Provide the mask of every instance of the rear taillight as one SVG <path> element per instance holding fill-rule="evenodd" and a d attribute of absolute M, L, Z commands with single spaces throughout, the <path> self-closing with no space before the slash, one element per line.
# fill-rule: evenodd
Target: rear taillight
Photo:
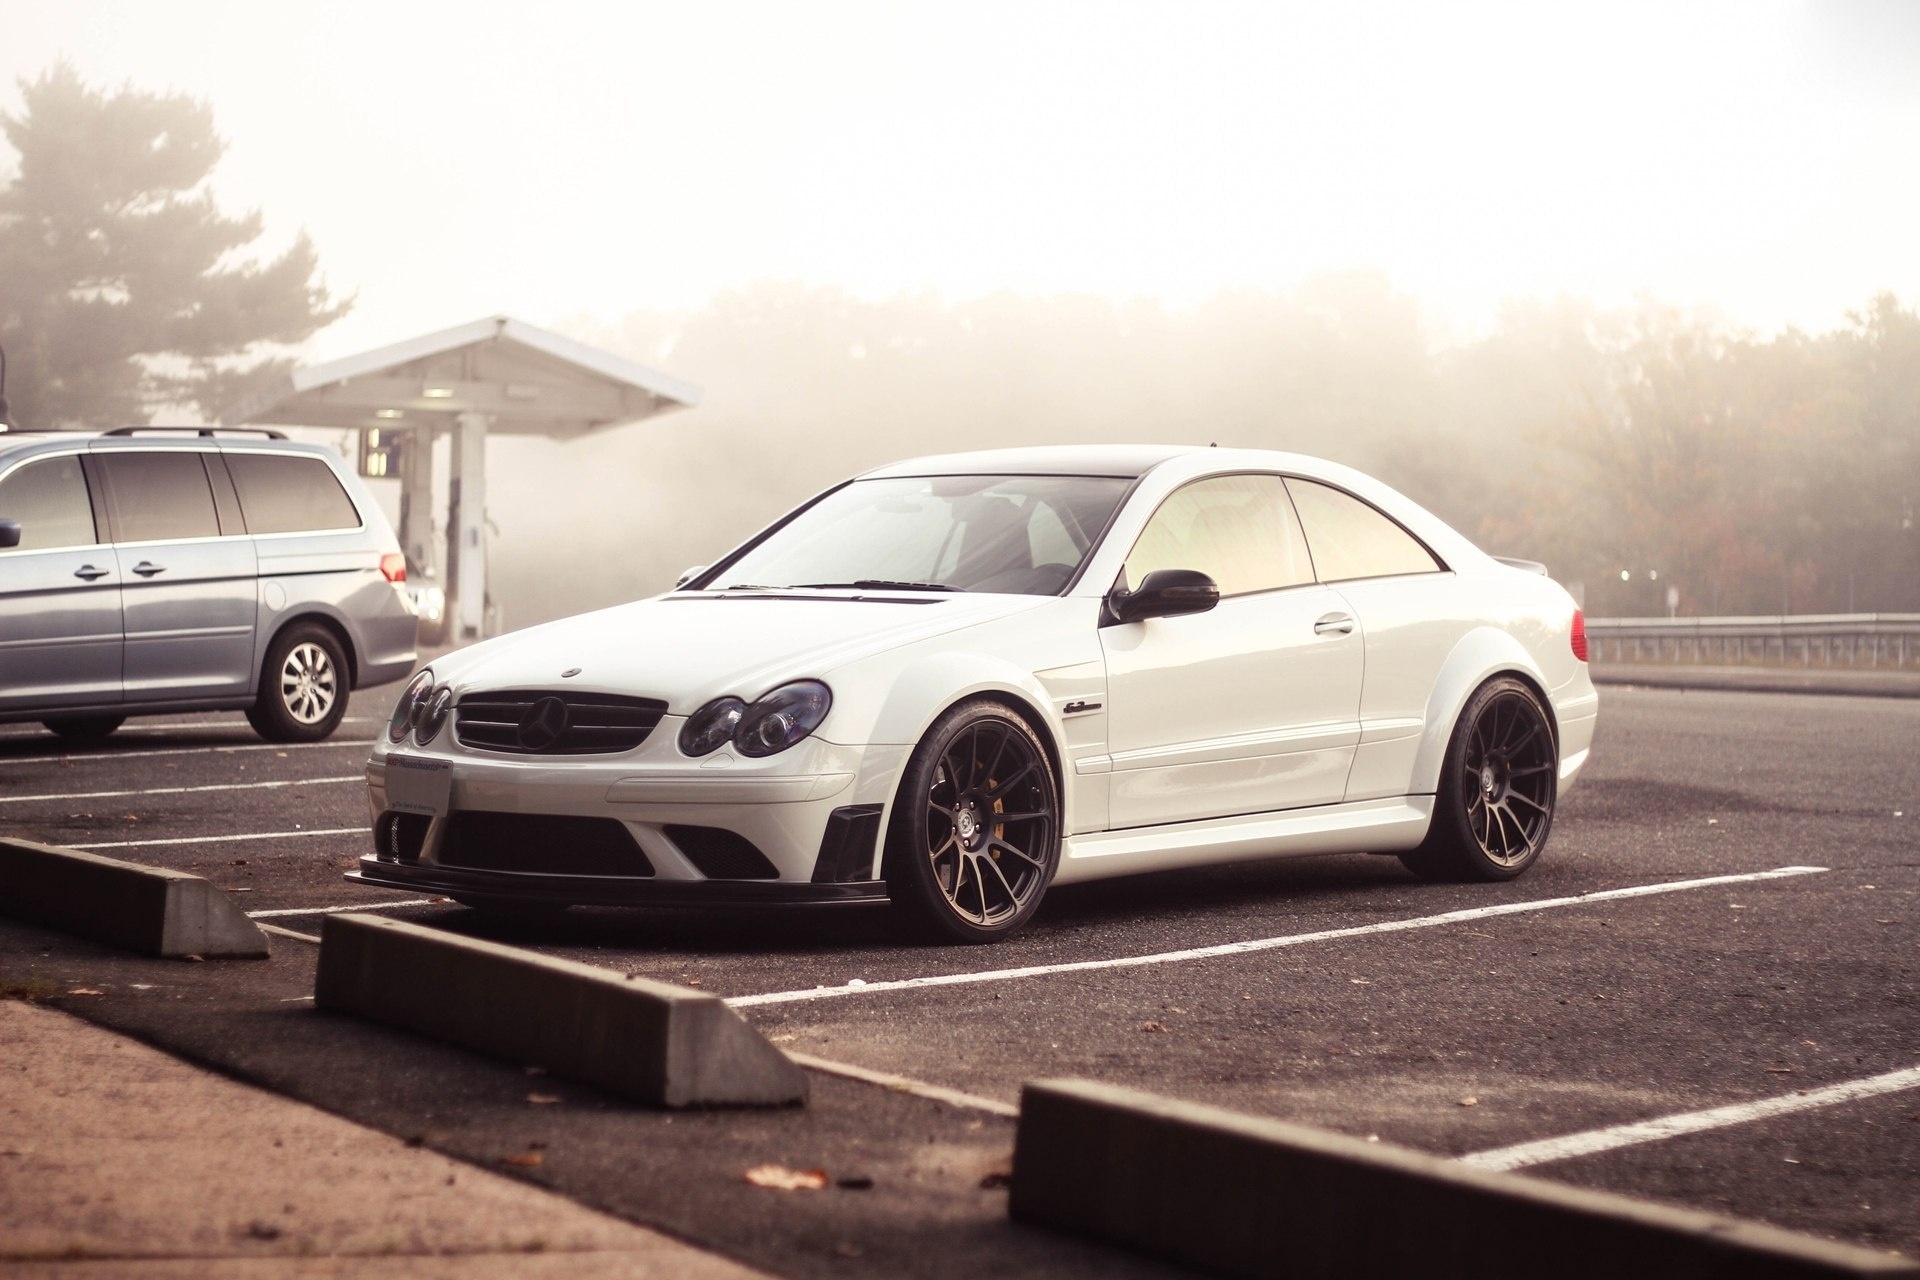
<path fill-rule="evenodd" d="M 381 572 L 387 581 L 394 584 L 405 584 L 407 577 L 405 559 L 402 553 L 383 553 L 379 566 Z"/>
<path fill-rule="evenodd" d="M 1583 612 L 1577 609 L 1573 615 L 1570 638 L 1572 653 L 1580 662 L 1589 662 L 1589 648 Z"/>

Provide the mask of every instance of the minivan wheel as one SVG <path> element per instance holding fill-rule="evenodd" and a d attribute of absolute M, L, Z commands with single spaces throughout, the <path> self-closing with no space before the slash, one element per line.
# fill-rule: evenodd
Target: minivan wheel
<path fill-rule="evenodd" d="M 124 722 L 125 716 L 88 716 L 49 719 L 42 721 L 43 726 L 60 737 L 73 741 L 97 741 L 110 735 Z"/>
<path fill-rule="evenodd" d="M 299 624 L 278 634 L 267 654 L 255 703 L 246 713 L 251 724 L 264 739 L 279 742 L 313 742 L 329 737 L 344 717 L 348 700 L 346 666 L 339 642 L 331 631 L 317 624 Z"/>

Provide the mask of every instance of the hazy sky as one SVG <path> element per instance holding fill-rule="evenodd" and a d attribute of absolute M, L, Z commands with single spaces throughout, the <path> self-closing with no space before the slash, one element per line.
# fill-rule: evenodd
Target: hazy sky
<path fill-rule="evenodd" d="M 309 349 L 320 360 L 501 311 L 547 326 L 584 313 L 610 321 L 639 308 L 698 308 L 718 290 L 769 277 L 839 285 L 865 296 L 931 288 L 954 300 L 1000 290 L 1154 296 L 1186 304 L 1228 287 L 1287 288 L 1313 272 L 1377 266 L 1442 321 L 1472 330 L 1506 297 L 1570 293 L 1618 303 L 1644 292 L 1678 304 L 1714 306 L 1745 326 L 1826 328 L 1883 288 L 1920 302 L 1920 1 L 1539 4 L 919 3 L 587 3 L 0 0 L 0 110 L 18 107 L 17 82 L 65 55 L 91 82 L 186 90 L 209 101 L 230 147 L 213 185 L 228 209 L 261 208 L 274 240 L 310 230 L 331 285 L 360 301 Z"/>

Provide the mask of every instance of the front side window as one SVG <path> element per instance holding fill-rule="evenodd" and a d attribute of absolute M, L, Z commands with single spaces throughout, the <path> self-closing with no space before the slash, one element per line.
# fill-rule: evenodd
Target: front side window
<path fill-rule="evenodd" d="M 258 534 L 320 531 L 359 528 L 361 518 L 330 467 L 319 457 L 247 453 L 227 453 L 224 459 L 235 486 L 249 533 Z"/>
<path fill-rule="evenodd" d="M 1407 531 L 1369 504 L 1330 486 L 1295 478 L 1287 482 L 1305 531 L 1319 578 L 1324 582 L 1436 572 L 1444 566 Z"/>
<path fill-rule="evenodd" d="M 0 481 L 0 518 L 19 522 L 22 536 L 17 548 L 0 548 L 0 553 L 10 550 L 42 550 L 95 545 L 98 541 L 87 483 L 79 456 L 63 456 L 26 463 Z"/>
<path fill-rule="evenodd" d="M 1154 514 L 1130 553 L 1123 573 L 1129 589 L 1137 589 L 1148 573 L 1162 569 L 1193 569 L 1211 576 L 1223 597 L 1313 582 L 1313 572 L 1299 524 L 1279 476 L 1247 474 L 1208 478 L 1189 483 L 1169 496 Z"/>
<path fill-rule="evenodd" d="M 830 493 L 708 578 L 708 590 L 732 587 L 839 587 L 915 584 L 934 589 L 1051 596 L 1066 588 L 1130 483 L 1117 477 L 959 475 L 860 479 Z"/>
<path fill-rule="evenodd" d="M 218 536 L 219 530 L 211 487 L 199 452 L 154 452 L 99 454 L 96 459 L 106 472 L 115 518 L 115 538 L 122 542 L 177 540 Z"/>

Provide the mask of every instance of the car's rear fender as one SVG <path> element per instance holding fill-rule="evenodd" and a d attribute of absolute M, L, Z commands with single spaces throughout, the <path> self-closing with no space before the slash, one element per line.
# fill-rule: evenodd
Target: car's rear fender
<path fill-rule="evenodd" d="M 1411 773 L 1410 794 L 1435 794 L 1446 750 L 1462 710 L 1475 690 L 1488 680 L 1501 675 L 1512 675 L 1530 685 L 1558 731 L 1544 676 L 1529 651 L 1508 632 L 1484 625 L 1464 634 L 1444 662 L 1427 704 L 1423 733 Z"/>

